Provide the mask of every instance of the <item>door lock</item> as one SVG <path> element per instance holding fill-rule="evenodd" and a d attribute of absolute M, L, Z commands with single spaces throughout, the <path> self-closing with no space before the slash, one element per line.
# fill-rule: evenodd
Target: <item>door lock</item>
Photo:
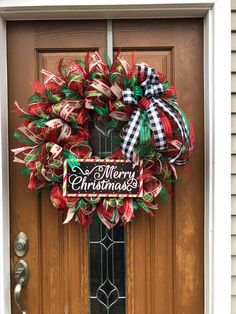
<path fill-rule="evenodd" d="M 19 257 L 21 257 L 25 256 L 28 250 L 29 246 L 29 242 L 28 238 L 25 233 L 21 232 L 16 236 L 16 237 L 14 241 L 14 250 L 15 254 Z"/>

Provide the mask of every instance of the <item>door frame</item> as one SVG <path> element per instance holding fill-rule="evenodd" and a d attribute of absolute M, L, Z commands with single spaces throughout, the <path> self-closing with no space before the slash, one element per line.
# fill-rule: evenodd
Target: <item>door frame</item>
<path fill-rule="evenodd" d="M 231 197 L 231 85 L 231 59 L 230 55 L 231 49 L 231 31 L 230 0 L 112 0 L 100 0 L 98 5 L 96 0 L 81 0 L 79 6 L 77 0 L 0 0 L 0 36 L 1 40 L 0 51 L 0 183 L 0 314 L 11 314 L 10 285 L 10 236 L 9 213 L 9 180 L 8 176 L 9 158 L 8 135 L 8 113 L 7 70 L 6 21 L 11 20 L 22 20 L 83 19 L 149 18 L 179 18 L 200 17 L 204 19 L 204 91 L 205 161 L 205 179 L 204 250 L 204 256 L 205 314 L 215 314 L 230 313 L 231 309 Z"/>

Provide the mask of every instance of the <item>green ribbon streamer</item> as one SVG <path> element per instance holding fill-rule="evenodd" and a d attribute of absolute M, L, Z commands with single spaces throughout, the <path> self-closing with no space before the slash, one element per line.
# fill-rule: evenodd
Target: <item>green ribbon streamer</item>
<path fill-rule="evenodd" d="M 37 116 L 32 115 L 28 114 L 21 114 L 20 117 L 23 118 L 30 120 L 36 120 L 40 118 Z M 42 112 L 41 114 L 40 112 L 40 117 L 45 120 L 49 120 L 51 117 L 51 116 L 46 114 Z"/>
<path fill-rule="evenodd" d="M 123 127 L 124 123 L 123 121 L 120 121 L 112 119 L 112 121 L 111 119 L 108 123 L 107 121 L 107 126 L 108 126 L 113 129 L 121 129 L 119 128 Z"/>
<path fill-rule="evenodd" d="M 147 213 L 152 214 L 154 214 L 152 212 L 141 200 L 137 199 L 136 200 L 136 201 L 140 207 L 142 207 Z"/>
<path fill-rule="evenodd" d="M 61 89 L 65 96 L 65 99 L 70 100 L 79 100 L 81 98 L 79 93 L 69 89 L 64 85 L 62 87 L 62 89 Z"/>
<path fill-rule="evenodd" d="M 82 127 L 77 124 L 73 122 L 70 122 L 71 127 L 77 129 L 84 129 Z"/>
<path fill-rule="evenodd" d="M 160 192 L 160 196 L 161 200 L 165 202 L 169 200 L 169 196 L 165 187 L 163 185 L 162 188 Z"/>
<path fill-rule="evenodd" d="M 135 200 L 133 202 L 133 210 L 136 211 L 138 210 L 138 206 Z"/>
<path fill-rule="evenodd" d="M 75 159 L 67 159 L 67 162 L 71 169 L 73 170 L 75 167 L 80 165 L 80 163 Z"/>
<path fill-rule="evenodd" d="M 102 73 L 98 72 L 94 72 L 90 75 L 89 79 L 92 80 L 95 78 L 100 77 L 98 78 L 103 78 L 104 76 Z"/>
<path fill-rule="evenodd" d="M 167 89 L 169 86 L 169 82 L 166 82 L 162 83 L 164 89 Z"/>
<path fill-rule="evenodd" d="M 67 161 L 68 164 L 73 171 L 74 167 L 78 166 L 80 164 L 77 159 L 77 156 L 67 149 L 64 148 L 62 153 L 63 157 L 65 157 Z"/>
<path fill-rule="evenodd" d="M 85 69 L 85 65 L 84 61 L 83 61 L 80 59 L 75 57 L 74 60 L 78 63 Z"/>
<path fill-rule="evenodd" d="M 17 131 L 14 131 L 14 132 L 13 136 L 18 140 L 22 142 L 27 145 L 32 146 L 36 146 L 36 143 L 33 142 L 19 134 Z"/>
<path fill-rule="evenodd" d="M 127 78 L 128 77 L 124 77 L 124 89 L 125 89 L 129 88 L 129 82 Z"/>
<path fill-rule="evenodd" d="M 62 152 L 63 157 L 65 157 L 67 159 L 76 159 L 77 158 L 75 154 L 74 154 L 69 150 L 65 148 L 64 148 Z"/>
<path fill-rule="evenodd" d="M 39 117 L 28 114 L 21 114 L 20 117 L 25 119 L 32 120 L 39 119 L 37 118 Z"/>
<path fill-rule="evenodd" d="M 28 100 L 28 102 L 29 104 L 33 103 L 42 102 L 43 99 L 37 94 L 32 95 Z"/>
<path fill-rule="evenodd" d="M 62 178 L 62 175 L 57 177 L 52 175 L 49 175 L 49 179 L 53 182 L 57 183 L 61 182 Z"/>
<path fill-rule="evenodd" d="M 52 94 L 52 92 L 46 89 L 45 88 L 45 93 L 47 97 L 50 102 L 55 103 L 59 102 L 61 98 L 59 95 L 56 95 Z"/>
<path fill-rule="evenodd" d="M 150 193 L 144 191 L 142 198 L 144 201 L 149 202 L 151 200 L 152 196 L 151 197 Z"/>
<path fill-rule="evenodd" d="M 134 98 L 137 100 L 141 99 L 143 97 L 143 93 L 141 87 L 139 86 L 134 86 L 133 88 Z"/>
<path fill-rule="evenodd" d="M 115 209 L 112 217 L 110 221 L 113 223 L 115 222 L 116 216 L 116 212 Z"/>
<path fill-rule="evenodd" d="M 21 175 L 30 174 L 31 172 L 31 170 L 26 167 L 25 167 L 21 169 L 20 172 Z"/>
<path fill-rule="evenodd" d="M 117 80 L 118 75 L 114 73 L 110 73 L 109 76 L 110 74 L 110 80 L 112 83 Z"/>
<path fill-rule="evenodd" d="M 137 79 L 135 75 L 134 75 L 129 79 L 125 77 L 124 80 L 124 85 L 125 89 L 128 88 L 130 88 L 130 86 L 134 88 L 137 87 L 139 87 Z"/>
<path fill-rule="evenodd" d="M 92 207 L 95 207 L 96 205 L 91 198 L 88 202 Z"/>
<path fill-rule="evenodd" d="M 136 77 L 134 74 L 131 78 L 131 79 L 128 80 L 128 82 L 131 86 L 135 87 L 133 86 L 138 86 L 138 82 Z"/>
<path fill-rule="evenodd" d="M 116 120 L 111 120 L 106 124 L 111 128 L 117 128 L 118 124 L 118 121 Z"/>
<path fill-rule="evenodd" d="M 145 144 L 150 142 L 151 136 L 151 132 L 148 120 L 147 113 L 146 111 L 141 111 L 140 124 L 140 144 L 141 146 L 145 145 Z"/>
<path fill-rule="evenodd" d="M 34 124 L 38 127 L 36 128 L 40 128 L 45 126 L 45 124 L 46 120 L 44 119 L 36 119 L 38 120 L 34 120 L 33 123 Z"/>
<path fill-rule="evenodd" d="M 42 118 L 45 120 L 47 120 L 51 119 L 51 116 L 43 113 L 41 113 L 40 116 Z"/>
<path fill-rule="evenodd" d="M 80 199 L 77 203 L 75 210 L 76 211 L 81 207 L 85 207 L 86 205 L 85 201 L 82 199 Z"/>
<path fill-rule="evenodd" d="M 105 107 L 101 107 L 99 106 L 93 105 L 93 107 L 98 114 L 103 117 L 107 115 L 108 115 L 109 111 L 109 109 L 106 103 Z"/>

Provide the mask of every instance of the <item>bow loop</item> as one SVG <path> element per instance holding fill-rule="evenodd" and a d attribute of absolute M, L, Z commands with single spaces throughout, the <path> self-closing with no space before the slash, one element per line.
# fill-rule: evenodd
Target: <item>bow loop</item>
<path fill-rule="evenodd" d="M 151 103 L 152 102 L 148 99 L 144 97 L 142 97 L 138 103 L 138 107 L 142 110 L 146 110 L 145 111 L 150 107 Z"/>
<path fill-rule="evenodd" d="M 129 88 L 128 88 L 122 92 L 123 100 L 126 105 L 135 105 L 137 104 L 137 100 L 135 99 L 134 92 Z"/>
<path fill-rule="evenodd" d="M 163 85 L 160 82 L 159 76 L 155 74 L 155 70 L 149 67 L 144 64 L 138 64 L 138 77 L 140 81 L 142 81 L 141 85 L 140 85 L 143 91 L 145 97 L 149 99 L 153 97 L 159 97 L 164 91 Z"/>

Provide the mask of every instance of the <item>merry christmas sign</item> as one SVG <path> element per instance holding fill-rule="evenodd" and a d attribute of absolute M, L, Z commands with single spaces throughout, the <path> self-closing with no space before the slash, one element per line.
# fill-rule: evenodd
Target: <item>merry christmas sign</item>
<path fill-rule="evenodd" d="M 79 197 L 77 196 L 86 197 L 141 197 L 143 189 L 142 174 L 142 162 L 140 161 L 138 165 L 124 160 L 118 160 L 80 159 L 71 164 L 70 162 L 66 161 L 64 165 L 64 185 L 63 194 L 67 197 Z"/>

